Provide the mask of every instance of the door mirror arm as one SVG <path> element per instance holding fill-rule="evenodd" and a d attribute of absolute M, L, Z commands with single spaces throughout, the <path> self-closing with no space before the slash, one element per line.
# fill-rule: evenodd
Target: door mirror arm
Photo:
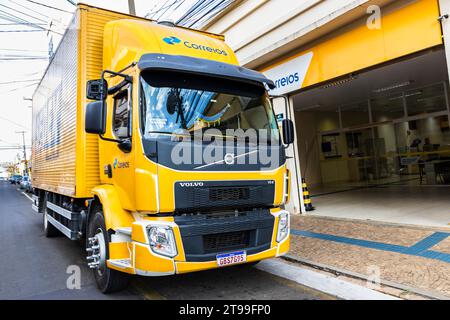
<path fill-rule="evenodd" d="M 295 142 L 294 128 L 292 120 L 290 120 L 288 116 L 289 114 L 289 97 L 285 95 L 273 95 L 269 97 L 272 102 L 272 106 L 273 104 L 273 100 L 277 98 L 281 98 L 284 99 L 285 103 L 285 110 L 284 112 L 285 116 L 283 121 L 282 122 L 282 133 L 284 145 L 283 145 L 285 149 L 289 148 L 290 145 Z"/>
<path fill-rule="evenodd" d="M 124 152 L 127 153 L 131 152 L 132 148 L 132 143 L 131 138 L 126 138 L 128 139 L 121 140 L 118 144 L 119 149 Z"/>
<path fill-rule="evenodd" d="M 132 77 L 128 75 L 108 70 L 104 70 L 101 75 L 101 79 L 88 81 L 86 93 L 88 99 L 95 100 L 102 103 L 101 110 L 97 110 L 94 115 L 95 121 L 103 123 L 96 123 L 94 130 L 85 130 L 89 133 L 97 133 L 102 140 L 110 142 L 118 143 L 120 148 L 125 152 L 131 152 L 131 143 L 130 139 L 112 139 L 104 137 L 103 135 L 105 131 L 106 117 L 106 98 L 109 94 L 113 94 L 117 92 L 125 86 L 133 81 Z M 108 89 L 108 85 L 105 79 L 105 74 L 122 77 L 124 80 L 115 86 Z M 91 116 L 86 116 L 86 122 L 87 122 Z M 95 109 L 91 107 L 91 112 Z M 98 104 L 96 108 L 100 109 Z"/>

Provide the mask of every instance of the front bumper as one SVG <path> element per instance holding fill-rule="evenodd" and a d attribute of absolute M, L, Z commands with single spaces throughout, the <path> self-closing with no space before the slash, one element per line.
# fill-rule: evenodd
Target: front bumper
<path fill-rule="evenodd" d="M 285 210 L 273 209 L 269 213 L 272 222 L 266 217 L 253 217 L 245 219 L 238 218 L 209 222 L 202 220 L 196 220 L 192 223 L 187 223 L 186 219 L 177 219 L 173 217 L 143 219 L 134 223 L 131 229 L 129 241 L 125 241 L 127 237 L 119 236 L 113 236 L 110 245 L 110 258 L 107 263 L 109 268 L 128 273 L 146 276 L 160 276 L 193 272 L 217 268 L 216 255 L 224 253 L 243 250 L 247 252 L 247 263 L 258 261 L 283 255 L 289 251 L 290 236 L 277 243 L 278 217 Z M 174 233 L 177 247 L 177 256 L 172 258 L 157 254 L 151 250 L 146 231 L 149 225 L 162 225 L 171 227 Z M 205 241 L 200 241 L 202 236 L 206 236 L 210 233 L 225 231 L 230 234 L 244 230 L 248 233 L 246 245 L 232 247 L 212 248 L 205 245 Z M 267 231 L 269 224 L 271 231 Z"/>

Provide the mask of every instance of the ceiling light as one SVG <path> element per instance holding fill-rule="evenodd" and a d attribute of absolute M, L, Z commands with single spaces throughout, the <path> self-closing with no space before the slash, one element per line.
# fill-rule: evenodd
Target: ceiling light
<path fill-rule="evenodd" d="M 321 87 L 321 89 L 325 89 L 333 87 L 336 87 L 357 79 L 357 76 L 355 75 L 351 75 L 347 78 L 346 78 L 333 82 L 332 82 Z"/>
<path fill-rule="evenodd" d="M 403 97 L 403 95 L 395 97 L 389 98 L 390 101 L 401 99 L 404 97 L 406 98 L 418 95 L 421 95 L 422 93 L 422 91 L 417 91 L 419 92 L 416 92 L 404 95 Z"/>
<path fill-rule="evenodd" d="M 377 89 L 373 90 L 374 93 L 380 93 L 393 90 L 398 88 L 402 88 L 403 87 L 408 86 L 414 82 L 413 80 L 411 80 L 404 82 L 395 84 L 390 86 Z"/>

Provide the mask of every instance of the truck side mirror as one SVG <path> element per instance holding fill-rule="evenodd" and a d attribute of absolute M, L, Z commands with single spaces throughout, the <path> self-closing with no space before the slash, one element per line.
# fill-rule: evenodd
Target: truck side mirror
<path fill-rule="evenodd" d="M 106 125 L 105 126 L 106 114 L 106 102 L 102 101 L 96 101 L 87 104 L 85 116 L 85 132 L 95 134 L 104 134 Z"/>
<path fill-rule="evenodd" d="M 97 80 L 93 80 L 87 81 L 86 93 L 86 97 L 91 100 L 94 100 L 99 101 L 106 98 L 108 90 L 108 86 L 106 80 L 102 79 L 95 79 Z"/>
<path fill-rule="evenodd" d="M 288 145 L 292 144 L 295 140 L 294 130 L 294 126 L 292 120 L 288 119 L 284 119 L 282 122 L 282 132 L 284 144 Z"/>

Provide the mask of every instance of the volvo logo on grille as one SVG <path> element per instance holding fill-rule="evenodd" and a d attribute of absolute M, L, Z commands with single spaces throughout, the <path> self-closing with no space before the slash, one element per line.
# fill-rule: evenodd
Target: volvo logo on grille
<path fill-rule="evenodd" d="M 202 182 L 183 182 L 185 183 L 180 183 L 180 186 L 183 187 L 203 187 L 204 185 L 204 183 Z"/>
<path fill-rule="evenodd" d="M 229 153 L 225 155 L 224 160 L 225 164 L 230 165 L 234 164 L 235 162 L 235 155 L 231 153 Z"/>

